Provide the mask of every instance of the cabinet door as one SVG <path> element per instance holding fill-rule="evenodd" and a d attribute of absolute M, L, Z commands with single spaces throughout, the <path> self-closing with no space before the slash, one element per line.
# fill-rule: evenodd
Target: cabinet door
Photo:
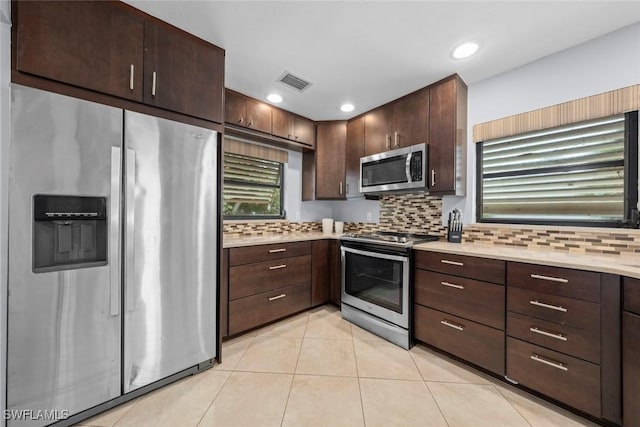
<path fill-rule="evenodd" d="M 345 122 L 327 122 L 325 123 L 318 123 L 317 128 L 316 161 L 316 199 L 345 199 L 345 157 L 346 129 L 347 127 Z"/>
<path fill-rule="evenodd" d="M 623 346 L 622 350 L 623 356 L 623 424 L 625 427 L 640 426 L 640 405 L 638 405 L 640 398 L 640 360 L 637 358 L 640 353 L 640 317 L 626 311 L 623 314 Z"/>
<path fill-rule="evenodd" d="M 394 131 L 392 137 L 392 148 L 397 148 L 404 147 L 427 142 L 428 138 L 429 102 L 429 92 L 427 88 L 401 99 L 394 104 Z"/>
<path fill-rule="evenodd" d="M 144 102 L 159 107 L 216 122 L 222 123 L 223 113 L 224 50 L 165 24 L 147 21 L 145 25 L 144 82 Z"/>
<path fill-rule="evenodd" d="M 391 148 L 390 124 L 393 118 L 393 107 L 381 107 L 366 114 L 364 118 L 365 122 L 364 141 L 364 154 L 367 156 L 385 151 Z"/>
<path fill-rule="evenodd" d="M 452 79 L 430 89 L 429 110 L 429 176 L 429 188 L 431 192 L 450 191 L 455 190 L 455 164 L 456 110 L 455 106 L 456 94 L 456 81 Z"/>
<path fill-rule="evenodd" d="M 144 22 L 142 18 L 111 2 L 77 1 L 29 1 L 11 3 L 17 10 L 17 49 L 16 66 L 17 70 L 120 97 L 138 101 L 142 100 L 142 70 Z"/>
<path fill-rule="evenodd" d="M 340 307 L 341 303 L 342 277 L 342 269 L 341 258 L 340 243 L 338 239 L 330 242 L 330 264 L 331 268 L 330 289 L 330 294 L 331 302 Z"/>
<path fill-rule="evenodd" d="M 294 116 L 294 140 L 297 142 L 308 145 L 315 148 L 316 142 L 315 126 L 313 121 L 298 116 Z"/>
<path fill-rule="evenodd" d="M 329 302 L 330 298 L 330 276 L 331 272 L 330 253 L 331 240 L 317 240 L 312 243 L 312 271 L 311 294 L 311 306 L 317 306 Z"/>
<path fill-rule="evenodd" d="M 228 123 L 241 126 L 245 126 L 246 114 L 246 97 L 243 95 L 233 91 L 227 90 L 225 92 L 225 122 Z"/>
<path fill-rule="evenodd" d="M 294 118 L 292 114 L 284 110 L 276 108 L 272 108 L 272 134 L 279 137 L 289 139 L 291 140 L 295 138 L 293 134 L 294 132 Z"/>
<path fill-rule="evenodd" d="M 271 113 L 271 107 L 267 104 L 248 97 L 246 103 L 246 111 L 247 121 L 246 126 L 252 129 L 270 134 L 272 130 L 271 121 L 272 120 Z"/>
<path fill-rule="evenodd" d="M 220 304 L 219 302 L 220 310 L 220 333 L 222 339 L 229 335 L 228 330 L 228 323 L 229 283 L 229 249 L 223 249 L 220 265 Z"/>
<path fill-rule="evenodd" d="M 347 123 L 347 138 L 345 150 L 345 160 L 346 186 L 345 190 L 347 198 L 362 195 L 359 191 L 360 173 L 360 158 L 364 156 L 364 115 Z"/>

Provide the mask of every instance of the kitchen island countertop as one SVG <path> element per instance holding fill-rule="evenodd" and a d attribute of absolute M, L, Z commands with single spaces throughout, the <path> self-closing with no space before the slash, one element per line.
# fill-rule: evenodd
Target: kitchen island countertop
<path fill-rule="evenodd" d="M 451 243 L 444 241 L 439 241 L 419 244 L 414 246 L 414 250 L 428 251 L 503 260 L 547 265 L 552 266 L 615 274 L 629 277 L 640 278 L 640 254 L 629 254 L 615 255 L 566 252 L 552 250 L 523 248 L 506 246 L 470 243 Z"/>

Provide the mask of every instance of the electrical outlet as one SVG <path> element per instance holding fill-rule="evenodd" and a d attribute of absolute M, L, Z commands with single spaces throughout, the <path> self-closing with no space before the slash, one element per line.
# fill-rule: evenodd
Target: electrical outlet
<path fill-rule="evenodd" d="M 371 212 L 367 212 L 366 216 L 366 220 L 367 222 L 371 222 L 372 220 L 372 214 Z"/>

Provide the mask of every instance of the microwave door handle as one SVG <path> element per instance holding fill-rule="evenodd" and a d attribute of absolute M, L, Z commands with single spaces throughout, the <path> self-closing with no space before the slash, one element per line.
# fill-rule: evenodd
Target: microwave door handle
<path fill-rule="evenodd" d="M 407 183 L 408 183 L 412 182 L 411 177 L 411 162 L 414 154 L 413 152 L 408 154 L 406 160 L 405 164 L 405 168 Z"/>

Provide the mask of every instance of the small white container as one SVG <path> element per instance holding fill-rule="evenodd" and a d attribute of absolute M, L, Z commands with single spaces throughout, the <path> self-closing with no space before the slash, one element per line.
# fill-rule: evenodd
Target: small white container
<path fill-rule="evenodd" d="M 333 232 L 333 219 L 329 218 L 326 218 L 322 219 L 322 232 L 326 234 L 329 234 Z"/>
<path fill-rule="evenodd" d="M 335 224 L 335 233 L 338 234 L 342 234 L 344 231 L 344 222 L 342 221 L 336 221 Z"/>

